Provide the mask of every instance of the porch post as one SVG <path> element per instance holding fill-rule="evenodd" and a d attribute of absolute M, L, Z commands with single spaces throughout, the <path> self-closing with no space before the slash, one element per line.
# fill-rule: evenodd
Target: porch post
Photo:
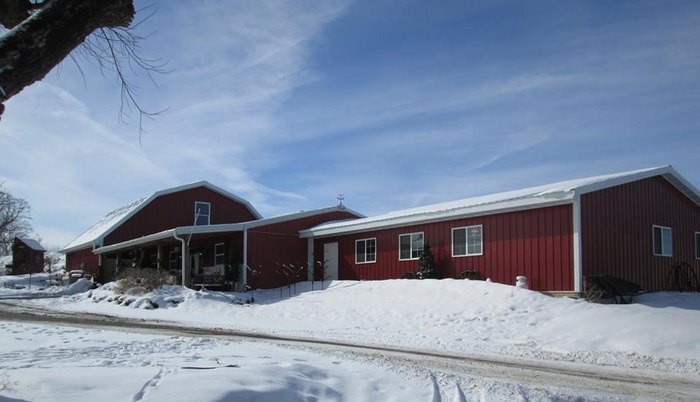
<path fill-rule="evenodd" d="M 248 237 L 247 228 L 244 228 L 243 233 L 243 262 L 241 272 L 241 283 L 244 288 L 248 284 L 247 280 L 248 260 L 247 251 Z"/>
<path fill-rule="evenodd" d="M 314 279 L 314 238 L 310 236 L 307 240 L 307 281 L 313 281 Z"/>
<path fill-rule="evenodd" d="M 163 268 L 163 260 L 162 262 L 163 254 L 163 249 L 161 243 L 157 244 L 157 262 L 156 266 L 157 270 L 162 270 Z"/>

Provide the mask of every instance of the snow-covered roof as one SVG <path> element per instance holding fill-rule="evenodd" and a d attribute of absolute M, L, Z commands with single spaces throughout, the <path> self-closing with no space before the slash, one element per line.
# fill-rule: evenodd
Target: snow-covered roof
<path fill-rule="evenodd" d="M 36 240 L 24 237 L 17 237 L 18 241 L 19 240 L 27 246 L 32 249 L 36 251 L 40 251 L 44 252 L 47 250 Z"/>
<path fill-rule="evenodd" d="M 172 238 L 176 235 L 182 237 L 199 234 L 239 232 L 255 228 L 294 220 L 336 211 L 345 211 L 361 218 L 365 216 L 343 206 L 338 205 L 306 211 L 302 211 L 284 214 L 273 217 L 245 222 L 238 223 L 190 226 L 179 227 L 114 244 L 108 245 L 94 250 L 95 253 L 105 253 L 126 248 L 150 243 L 167 238 Z"/>
<path fill-rule="evenodd" d="M 253 207 L 249 202 L 205 181 L 200 181 L 159 191 L 147 196 L 141 198 L 111 212 L 84 232 L 61 250 L 65 253 L 97 245 L 110 233 L 156 198 L 160 196 L 199 187 L 204 187 L 223 195 L 242 204 L 258 219 L 263 218 Z"/>
<path fill-rule="evenodd" d="M 314 237 L 359 232 L 373 229 L 393 227 L 472 216 L 483 215 L 501 211 L 514 210 L 546 206 L 573 202 L 574 198 L 579 195 L 655 176 L 661 175 L 697 204 L 700 205 L 700 192 L 669 165 L 613 174 L 565 181 L 517 190 L 475 197 L 386 213 L 372 217 L 335 223 L 326 223 L 301 232 L 301 237 Z"/>

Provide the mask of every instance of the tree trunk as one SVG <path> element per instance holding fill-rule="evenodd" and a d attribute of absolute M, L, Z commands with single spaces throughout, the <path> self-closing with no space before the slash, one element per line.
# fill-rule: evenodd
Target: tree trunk
<path fill-rule="evenodd" d="M 128 27 L 135 14 L 133 0 L 46 0 L 42 8 L 29 18 L 9 31 L 0 36 L 0 116 L 3 110 L 2 103 L 28 86 L 42 79 L 59 63 L 84 41 L 86 37 L 98 28 L 117 27 Z"/>

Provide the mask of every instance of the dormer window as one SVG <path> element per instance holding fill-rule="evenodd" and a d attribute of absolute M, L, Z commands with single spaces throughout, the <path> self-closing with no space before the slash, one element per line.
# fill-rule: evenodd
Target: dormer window
<path fill-rule="evenodd" d="M 210 203 L 197 201 L 195 204 L 194 213 L 195 217 L 194 221 L 196 226 L 203 225 L 210 225 L 210 216 L 211 208 Z"/>

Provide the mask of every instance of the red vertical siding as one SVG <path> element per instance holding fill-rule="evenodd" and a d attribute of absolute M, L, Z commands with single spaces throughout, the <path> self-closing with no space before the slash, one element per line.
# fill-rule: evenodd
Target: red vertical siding
<path fill-rule="evenodd" d="M 210 202 L 211 206 L 210 224 L 216 224 L 233 223 L 249 221 L 257 219 L 246 206 L 205 187 L 198 187 L 191 189 L 164 195 L 156 198 L 112 232 L 105 238 L 104 245 L 113 244 L 155 233 L 180 226 L 189 226 L 193 224 L 194 216 L 194 205 L 196 201 Z"/>
<path fill-rule="evenodd" d="M 72 252 L 66 254 L 66 269 L 68 270 L 81 269 L 97 278 L 99 275 L 99 257 L 93 253 L 91 248 L 87 248 L 85 249 Z"/>
<path fill-rule="evenodd" d="M 406 272 L 415 272 L 418 268 L 418 260 L 399 261 L 399 234 L 424 231 L 426 241 L 431 244 L 441 277 L 455 277 L 465 269 L 477 269 L 484 276 L 496 282 L 511 284 L 515 282 L 515 276 L 527 275 L 532 289 L 558 291 L 573 290 L 572 208 L 569 204 L 558 206 L 416 225 L 324 238 L 315 239 L 314 248 L 317 261 L 322 257 L 324 243 L 339 242 L 339 278 L 360 280 L 400 278 Z M 482 256 L 451 257 L 451 228 L 475 225 L 483 224 L 483 252 Z M 377 259 L 376 263 L 356 264 L 354 260 L 355 239 L 377 238 Z"/>
<path fill-rule="evenodd" d="M 679 262 L 687 262 L 700 273 L 700 261 L 695 259 L 694 240 L 694 231 L 700 231 L 700 208 L 661 176 L 658 176 L 582 195 L 581 200 L 582 259 L 583 274 L 608 274 L 638 283 L 648 290 L 669 290 L 667 275 L 671 266 Z M 654 256 L 652 246 L 652 225 L 666 226 L 672 228 L 672 257 Z"/>
<path fill-rule="evenodd" d="M 285 277 L 275 272 L 278 266 L 282 264 L 304 268 L 299 272 L 301 280 L 306 280 L 308 275 L 307 264 L 307 239 L 299 237 L 299 230 L 307 229 L 325 222 L 358 217 L 346 211 L 333 211 L 327 213 L 249 229 L 248 234 L 248 265 L 259 272 L 254 279 L 249 276 L 249 282 L 259 288 L 274 288 L 287 283 Z"/>

